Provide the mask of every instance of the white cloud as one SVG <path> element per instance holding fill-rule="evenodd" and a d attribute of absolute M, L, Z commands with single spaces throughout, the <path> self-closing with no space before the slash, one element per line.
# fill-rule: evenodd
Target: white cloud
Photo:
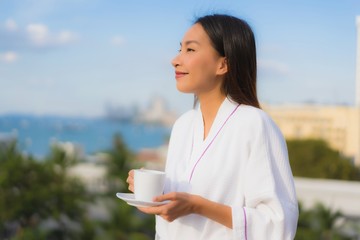
<path fill-rule="evenodd" d="M 68 31 L 61 31 L 57 36 L 55 40 L 57 42 L 60 44 L 66 44 L 74 42 L 77 40 L 78 40 L 78 38 L 76 34 L 72 32 Z"/>
<path fill-rule="evenodd" d="M 0 61 L 7 62 L 5 63 L 10 63 L 14 62 L 18 59 L 18 55 L 14 52 L 8 51 L 10 52 L 6 52 L 2 54 L 0 52 Z"/>
<path fill-rule="evenodd" d="M 13 19 L 7 19 L 5 23 L 5 26 L 6 30 L 11 31 L 17 31 L 18 29 L 18 27 L 16 23 Z"/>
<path fill-rule="evenodd" d="M 121 36 L 115 36 L 111 38 L 111 44 L 115 46 L 120 46 L 124 45 L 125 41 L 125 39 Z"/>
<path fill-rule="evenodd" d="M 25 34 L 26 38 L 27 39 L 23 39 L 23 41 L 27 41 L 30 46 L 40 47 L 51 47 L 56 46 L 67 45 L 72 43 L 78 40 L 78 38 L 77 34 L 67 30 L 63 30 L 59 32 L 51 32 L 48 27 L 47 25 L 39 23 L 32 23 L 27 25 Z"/>
<path fill-rule="evenodd" d="M 55 31 L 45 24 L 41 23 L 31 23 L 31 22 L 24 26 L 18 25 L 16 21 L 12 18 L 8 18 L 5 22 L 0 22 L 0 48 L 4 51 L 11 51 L 9 50 L 21 51 L 24 49 L 28 49 L 51 48 L 64 46 L 72 44 L 79 40 L 79 36 L 77 33 L 70 31 L 66 29 L 60 29 L 57 31 Z"/>
<path fill-rule="evenodd" d="M 36 45 L 45 45 L 49 40 L 49 34 L 47 26 L 46 26 L 42 24 L 29 24 L 26 29 L 26 30 L 31 41 Z"/>

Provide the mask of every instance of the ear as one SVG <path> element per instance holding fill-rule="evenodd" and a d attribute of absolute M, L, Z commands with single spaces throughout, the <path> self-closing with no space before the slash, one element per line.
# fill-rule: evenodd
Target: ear
<path fill-rule="evenodd" d="M 223 57 L 219 58 L 219 63 L 218 68 L 216 73 L 218 74 L 216 75 L 223 75 L 227 73 L 228 71 L 228 66 L 226 57 Z"/>

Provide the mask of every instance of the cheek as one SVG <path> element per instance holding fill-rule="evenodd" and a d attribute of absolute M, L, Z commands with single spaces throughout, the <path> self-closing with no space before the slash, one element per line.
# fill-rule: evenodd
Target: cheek
<path fill-rule="evenodd" d="M 199 65 L 198 74 L 201 76 L 198 76 L 204 80 L 209 81 L 210 81 L 215 78 L 216 68 L 213 62 L 211 61 L 202 61 Z"/>
<path fill-rule="evenodd" d="M 204 56 L 203 57 L 195 58 L 190 61 L 189 64 L 191 67 L 193 72 L 199 74 L 203 75 L 207 75 L 214 71 L 215 67 L 213 62 L 208 57 Z"/>

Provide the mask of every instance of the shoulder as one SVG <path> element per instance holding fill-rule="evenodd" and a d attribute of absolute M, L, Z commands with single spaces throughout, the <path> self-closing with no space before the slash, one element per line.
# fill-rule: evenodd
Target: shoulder
<path fill-rule="evenodd" d="M 270 115 L 263 110 L 258 108 L 246 105 L 240 105 L 239 109 L 235 115 L 236 121 L 237 122 L 242 125 L 249 130 L 254 133 L 258 132 L 258 133 L 271 130 L 269 131 L 273 132 L 274 131 L 280 133 L 280 131 L 278 127 L 271 117 L 270 116 Z"/>
<path fill-rule="evenodd" d="M 192 109 L 182 114 L 175 122 L 173 126 L 173 130 L 176 129 L 181 128 L 185 128 L 186 126 L 190 126 L 193 122 L 195 116 L 197 112 L 196 110 Z"/>
<path fill-rule="evenodd" d="M 240 105 L 238 110 L 236 114 L 235 115 L 238 120 L 246 121 L 253 124 L 261 124 L 264 122 L 268 122 L 268 121 L 272 122 L 272 120 L 270 116 L 264 111 L 261 109 L 247 105 Z"/>

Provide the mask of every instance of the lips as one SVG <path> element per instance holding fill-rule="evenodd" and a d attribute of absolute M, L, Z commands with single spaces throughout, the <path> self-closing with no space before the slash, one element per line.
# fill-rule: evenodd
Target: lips
<path fill-rule="evenodd" d="M 175 71 L 175 76 L 176 78 L 180 78 L 188 74 L 189 73 L 179 71 Z"/>

